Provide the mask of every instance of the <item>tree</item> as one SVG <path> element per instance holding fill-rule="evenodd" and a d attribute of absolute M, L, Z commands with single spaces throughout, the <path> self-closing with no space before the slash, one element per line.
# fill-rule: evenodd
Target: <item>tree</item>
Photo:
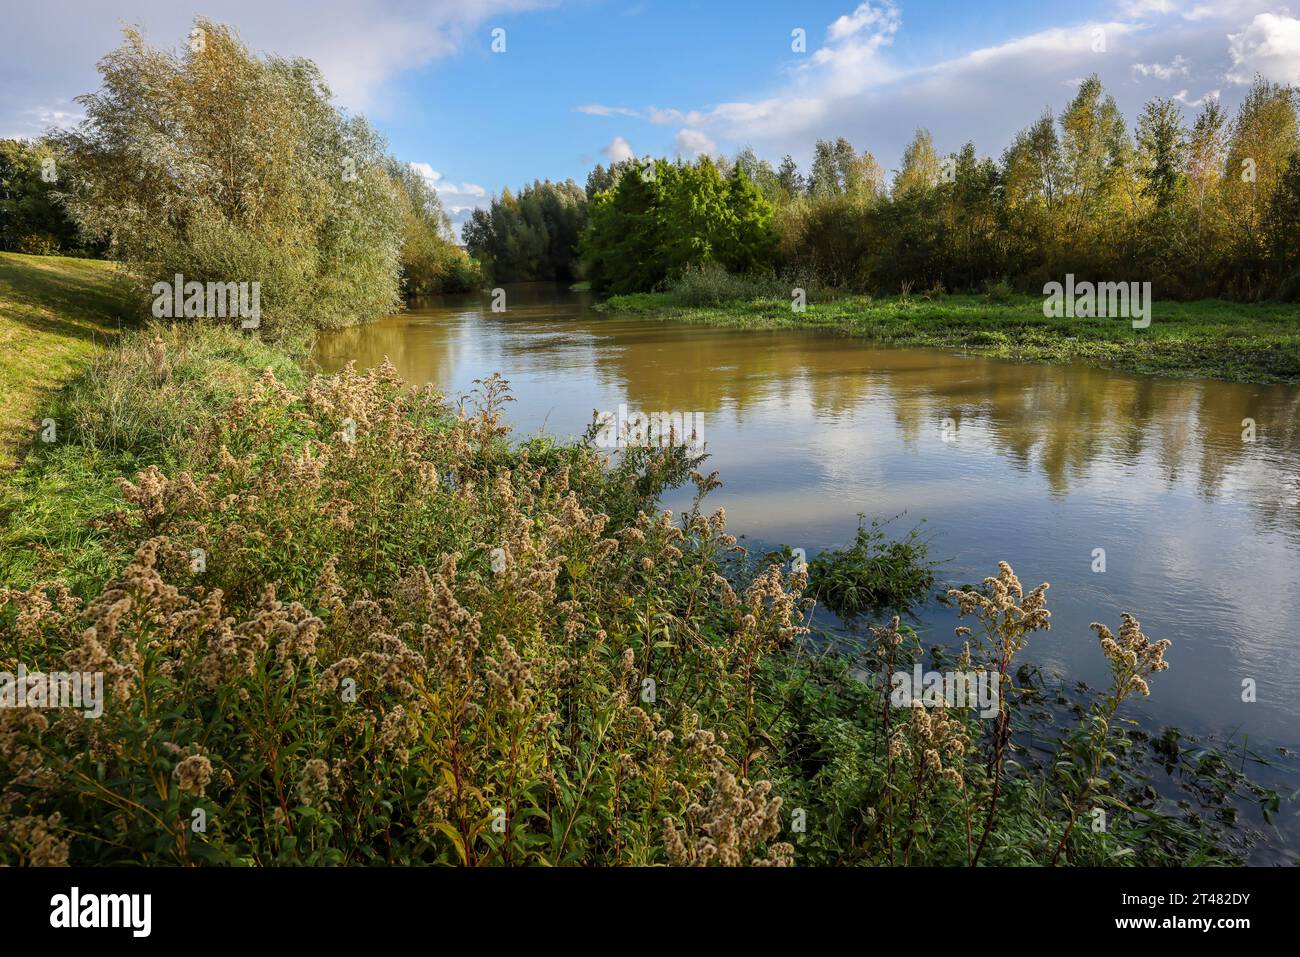
<path fill-rule="evenodd" d="M 939 158 L 934 147 L 932 137 L 928 130 L 918 128 L 910 144 L 905 148 L 900 169 L 895 179 L 894 188 L 895 196 L 906 196 L 923 192 L 934 187 L 940 179 L 941 169 Z"/>
<path fill-rule="evenodd" d="M 472 255 L 479 259 L 497 282 L 532 281 L 570 281 L 577 276 L 578 241 L 588 219 L 588 193 L 571 180 L 556 184 L 546 180 L 527 185 L 516 195 L 507 188 L 493 200 L 488 210 L 476 209 L 463 230 L 464 239 Z"/>
<path fill-rule="evenodd" d="M 480 279 L 477 266 L 452 240 L 451 225 L 436 191 L 412 166 L 390 158 L 385 165 L 398 195 L 402 227 L 401 268 L 403 292 L 409 296 L 421 296 L 447 292 L 465 291 L 475 287 Z"/>
<path fill-rule="evenodd" d="M 112 255 L 126 262 L 145 299 L 155 281 L 171 282 L 179 272 L 186 282 L 259 282 L 263 333 L 279 339 L 310 324 L 332 328 L 387 314 L 399 303 L 400 205 L 379 137 L 361 117 L 345 118 L 331 105 L 329 92 L 316 66 L 307 60 L 252 56 L 229 28 L 200 18 L 195 25 L 202 42 L 190 45 L 182 56 L 148 47 L 137 30 L 127 27 L 123 45 L 100 60 L 101 91 L 79 98 L 88 119 L 56 140 L 71 160 L 64 202 L 85 234 L 110 242 Z"/>
<path fill-rule="evenodd" d="M 52 141 L 0 140 L 0 249 L 31 253 L 74 252 L 96 254 L 102 252 L 102 244 L 86 248 L 73 221 L 68 215 L 59 198 L 59 179 L 71 173 L 66 155 Z"/>
<path fill-rule="evenodd" d="M 806 188 L 805 181 L 792 157 L 786 153 L 776 173 L 777 181 L 782 190 L 787 201 L 803 194 Z"/>
<path fill-rule="evenodd" d="M 1184 178 L 1184 167 L 1187 148 L 1187 134 L 1179 107 L 1170 99 L 1156 99 L 1147 103 L 1139 119 L 1137 130 L 1138 156 L 1138 169 L 1144 181 L 1142 189 L 1144 194 L 1154 199 L 1157 208 L 1163 209 L 1171 205 Z"/>
<path fill-rule="evenodd" d="M 621 293 L 652 289 L 667 276 L 667 265 L 663 258 L 663 222 L 660 214 L 662 179 L 671 167 L 665 160 L 658 160 L 626 170 L 613 189 L 597 194 L 590 210 L 589 224 L 579 246 L 589 281 L 596 292 Z"/>
<path fill-rule="evenodd" d="M 842 194 L 842 187 L 838 178 L 833 145 L 828 141 L 818 139 L 815 145 L 813 162 L 807 185 L 809 195 L 817 199 Z"/>
<path fill-rule="evenodd" d="M 770 267 L 775 257 L 776 237 L 772 227 L 773 208 L 739 163 L 733 167 L 726 184 L 726 199 L 727 215 L 723 223 L 723 231 L 718 243 L 718 259 L 730 272 L 747 273 Z"/>
<path fill-rule="evenodd" d="M 1270 240 L 1264 220 L 1273 196 L 1289 165 L 1290 158 L 1297 148 L 1296 91 L 1293 87 L 1272 83 L 1258 76 L 1240 106 L 1232 125 L 1222 190 L 1223 211 L 1234 240 L 1233 254 L 1223 264 L 1228 274 L 1225 280 L 1239 295 L 1253 298 L 1270 291 L 1271 282 L 1264 278 Z"/>
<path fill-rule="evenodd" d="M 770 267 L 777 243 L 772 226 L 773 207 L 749 178 L 741 161 L 731 165 L 725 179 L 711 159 L 704 155 L 692 163 L 654 160 L 624 174 L 614 189 L 598 195 L 592 207 L 589 227 L 580 242 L 586 273 L 596 291 L 619 293 L 651 290 L 689 270 L 715 262 L 736 273 Z"/>

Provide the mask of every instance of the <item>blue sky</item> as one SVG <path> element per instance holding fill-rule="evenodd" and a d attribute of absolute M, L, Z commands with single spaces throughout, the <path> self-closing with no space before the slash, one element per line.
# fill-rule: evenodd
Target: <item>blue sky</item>
<path fill-rule="evenodd" d="M 1206 96 L 1217 95 L 1233 110 L 1254 74 L 1300 85 L 1300 19 L 1285 4 L 1263 0 L 1095 0 L 1083 3 L 808 0 L 804 2 L 699 0 L 212 0 L 190 10 L 170 0 L 48 0 L 6 9 L 0 34 L 0 135 L 34 135 L 48 126 L 76 122 L 81 113 L 72 98 L 97 86 L 94 61 L 118 42 L 121 22 L 138 23 L 155 45 L 178 46 L 197 11 L 234 25 L 254 50 L 309 56 L 320 64 L 342 107 L 365 114 L 386 135 L 395 154 L 425 171 L 458 221 L 503 188 L 542 178 L 583 180 L 593 164 L 626 155 L 732 154 L 746 143 L 775 162 L 787 151 L 805 166 L 816 138 L 842 135 L 892 169 L 917 126 L 929 128 L 944 152 L 972 139 L 980 152 L 997 156 L 1015 133 L 1048 107 L 1058 114 L 1080 78 L 1097 71 L 1132 122 L 1146 98 L 1176 97 L 1191 119 Z M 505 53 L 491 52 L 494 28 L 505 29 Z M 806 31 L 806 51 L 792 51 L 792 29 Z"/>

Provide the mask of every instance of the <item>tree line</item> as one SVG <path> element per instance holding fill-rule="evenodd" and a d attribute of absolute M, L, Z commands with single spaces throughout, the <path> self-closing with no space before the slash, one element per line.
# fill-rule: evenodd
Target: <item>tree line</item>
<path fill-rule="evenodd" d="M 996 284 L 1033 292 L 1071 272 L 1081 280 L 1150 281 L 1159 297 L 1223 297 L 1244 300 L 1300 298 L 1300 149 L 1297 88 L 1257 78 L 1232 118 L 1213 97 L 1205 102 L 1189 126 L 1178 103 L 1164 98 L 1147 102 L 1132 129 L 1096 75 L 1086 78 L 1058 116 L 1046 111 L 1017 135 L 997 160 L 978 154 L 973 142 L 942 156 L 928 130 L 918 130 L 891 176 L 868 150 L 860 152 L 844 138 L 817 141 L 806 175 L 788 154 L 775 168 L 746 147 L 734 159 L 628 160 L 592 170 L 582 196 L 572 182 L 535 184 L 518 197 L 505 194 L 475 216 L 465 234 L 470 250 L 486 262 L 498 280 L 588 277 L 599 292 L 657 289 L 690 269 L 715 263 L 733 272 L 809 278 L 839 289 L 880 294 L 912 289 L 980 290 Z M 567 214 L 563 220 L 528 211 L 561 201 Z M 575 241 L 573 224 L 586 221 Z"/>

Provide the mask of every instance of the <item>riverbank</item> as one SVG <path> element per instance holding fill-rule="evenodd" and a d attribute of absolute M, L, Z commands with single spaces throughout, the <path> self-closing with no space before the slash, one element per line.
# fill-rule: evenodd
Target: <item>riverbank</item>
<path fill-rule="evenodd" d="M 115 265 L 106 261 L 0 252 L 0 465 L 0 470 L 13 465 L 20 448 L 36 439 L 39 427 L 36 409 L 86 365 L 97 351 L 115 339 L 121 330 L 128 310 L 125 301 L 113 282 Z"/>
<path fill-rule="evenodd" d="M 480 384 L 463 414 L 428 390 L 412 390 L 390 368 L 312 377 L 288 354 L 236 328 L 149 325 L 126 333 L 40 410 L 61 424 L 58 442 L 40 444 L 1 484 L 0 670 L 65 668 L 104 675 L 103 713 L 91 722 L 75 709 L 1 711 L 0 779 L 12 783 L 0 813 L 0 863 L 145 864 L 935 864 L 1171 864 L 1239 861 L 1243 849 L 1230 826 L 1153 795 L 1142 772 L 1160 744 L 1115 723 L 1100 742 L 1079 729 L 1041 724 L 1030 688 L 1002 695 L 1009 731 L 1034 734 L 1034 753 L 1017 749 L 971 701 L 900 709 L 860 676 L 908 672 L 923 653 L 916 635 L 895 620 L 848 653 L 816 655 L 803 640 L 805 576 L 789 563 L 741 557 L 722 516 L 701 504 L 715 483 L 683 449 L 631 449 L 612 465 L 587 445 L 513 440 L 503 417 L 508 389 L 497 377 Z M 963 612 L 973 625 L 994 608 L 1041 626 L 1044 597 L 1003 570 Z M 692 482 L 697 506 L 675 520 L 656 511 L 661 492 Z M 928 661 L 937 669 L 990 667 L 1001 643 L 974 644 L 970 663 Z M 1156 651 L 1134 627 L 1119 636 L 1146 669 Z M 1208 791 L 1224 801 L 1243 780 L 1224 763 Z M 1108 809 L 1106 829 L 1072 825 L 1096 804 Z M 1117 705 L 1102 694 L 1078 701 L 1084 713 Z M 1006 774 L 990 774 L 989 753 L 1007 757 Z M 1101 767 L 1101 744 L 1119 757 Z M 1119 609 L 1098 609 L 1114 625 Z"/>
<path fill-rule="evenodd" d="M 1205 377 L 1239 382 L 1300 384 L 1300 306 L 1293 304 L 1242 304 L 1212 300 L 1196 302 L 1154 302 L 1150 328 L 1134 330 L 1129 321 L 1091 318 L 1044 318 L 1041 298 L 1015 295 L 1000 303 L 975 295 L 914 296 L 885 299 L 857 296 L 808 303 L 804 312 L 793 312 L 790 299 L 760 298 L 725 302 L 715 305 L 687 305 L 674 292 L 614 296 L 595 307 L 609 314 L 630 314 L 661 319 L 757 329 L 813 328 L 894 345 L 955 349 L 1022 361 L 1086 364 L 1140 374 L 1181 377 Z"/>

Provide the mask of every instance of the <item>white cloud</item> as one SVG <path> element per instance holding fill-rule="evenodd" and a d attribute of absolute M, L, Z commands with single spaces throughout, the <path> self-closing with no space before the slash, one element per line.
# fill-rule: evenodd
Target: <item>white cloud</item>
<path fill-rule="evenodd" d="M 682 128 L 673 139 L 673 145 L 677 154 L 693 159 L 702 154 L 712 154 L 717 152 L 717 145 L 715 141 L 702 131 L 689 128 Z"/>
<path fill-rule="evenodd" d="M 1150 14 L 1167 14 L 1172 12 L 1177 8 L 1177 4 L 1171 0 L 1129 0 L 1120 4 L 1121 10 L 1128 16 L 1138 18 Z"/>
<path fill-rule="evenodd" d="M 1220 98 L 1221 90 L 1217 89 L 1212 90 L 1206 93 L 1199 98 L 1194 100 L 1188 99 L 1189 91 L 1184 89 L 1174 94 L 1173 99 L 1191 108 L 1197 108 L 1201 106 L 1209 100 L 1216 100 Z"/>
<path fill-rule="evenodd" d="M 205 0 L 202 12 L 211 19 L 236 26 L 242 39 L 255 51 L 310 58 L 318 64 L 340 104 L 349 110 L 383 114 L 390 106 L 389 81 L 402 71 L 419 68 L 477 42 L 488 43 L 487 30 L 494 18 L 553 4 L 561 0 L 376 0 L 362 4 L 349 0 Z M 49 126 L 76 121 L 75 115 L 47 119 L 36 115 L 44 104 L 70 102 L 74 97 L 100 87 L 94 66 L 101 56 L 121 43 L 122 23 L 139 24 L 151 45 L 179 49 L 191 26 L 193 7 L 168 0 L 116 0 L 112 4 L 57 0 L 5 5 L 3 31 L 0 35 L 0 124 L 34 136 Z"/>
<path fill-rule="evenodd" d="M 621 136 L 616 136 L 601 152 L 613 163 L 620 162 L 634 158 L 635 154 L 627 140 Z"/>
<path fill-rule="evenodd" d="M 918 126 L 930 129 L 943 153 L 974 140 L 978 150 L 995 154 L 1046 109 L 1059 113 L 1082 78 L 1096 72 L 1131 122 L 1136 120 L 1154 80 L 1176 85 L 1175 100 L 1193 110 L 1218 94 L 1227 71 L 1260 71 L 1284 80 L 1295 56 L 1291 17 L 1264 9 L 1278 0 L 1184 0 L 1180 2 L 1113 2 L 1114 19 L 1062 22 L 939 60 L 906 62 L 894 53 L 895 42 L 908 30 L 897 6 L 887 0 L 847 1 L 845 14 L 829 21 L 821 48 L 799 57 L 754 96 L 710 105 L 612 106 L 603 108 L 622 116 L 691 131 L 726 151 L 748 143 L 770 159 L 787 152 L 806 165 L 816 138 L 844 136 L 860 149 L 870 149 L 886 167 L 896 162 Z M 1105 36 L 1105 47 L 1098 50 L 1097 36 Z"/>
<path fill-rule="evenodd" d="M 833 41 L 844 40 L 856 36 L 869 27 L 874 28 L 872 35 L 875 42 L 884 42 L 879 38 L 891 36 L 896 32 L 900 24 L 899 10 L 891 0 L 885 0 L 881 5 L 873 7 L 870 2 L 863 2 L 850 14 L 840 16 L 830 26 L 827 31 L 828 38 Z"/>
<path fill-rule="evenodd" d="M 410 162 L 408 166 L 427 181 L 433 187 L 442 177 L 441 173 L 433 169 L 431 164 L 420 162 Z"/>
<path fill-rule="evenodd" d="M 1226 75 L 1226 79 L 1235 84 L 1249 84 L 1257 73 L 1272 81 L 1293 84 L 1300 83 L 1300 19 L 1271 13 L 1263 13 L 1255 16 L 1248 27 L 1242 32 L 1228 35 L 1229 50 L 1233 63 L 1232 68 Z"/>
<path fill-rule="evenodd" d="M 466 182 L 459 184 L 444 181 L 442 174 L 427 162 L 410 162 L 409 167 L 420 175 L 437 192 L 443 208 L 451 220 L 454 234 L 459 235 L 461 226 L 466 222 L 474 209 L 487 207 L 489 203 L 488 191 L 482 186 L 474 183 Z"/>
<path fill-rule="evenodd" d="M 638 112 L 629 108 L 608 106 L 602 104 L 594 103 L 579 106 L 575 108 L 576 112 L 597 116 L 619 116 L 636 117 L 641 116 Z"/>
<path fill-rule="evenodd" d="M 1153 63 L 1149 64 L 1135 63 L 1132 66 L 1134 73 L 1145 77 L 1153 76 L 1161 80 L 1167 80 L 1177 76 L 1185 77 L 1190 76 L 1190 65 L 1188 59 L 1177 54 L 1169 64 Z"/>

